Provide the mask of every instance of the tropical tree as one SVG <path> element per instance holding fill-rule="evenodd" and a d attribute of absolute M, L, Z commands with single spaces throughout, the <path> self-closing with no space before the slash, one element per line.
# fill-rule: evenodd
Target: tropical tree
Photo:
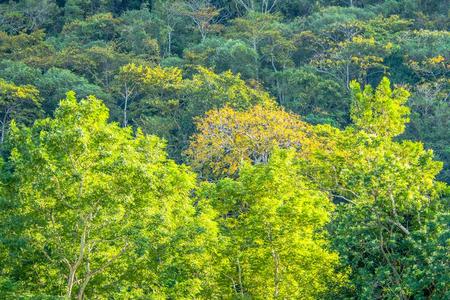
<path fill-rule="evenodd" d="M 250 162 L 256 164 L 267 163 L 274 147 L 301 149 L 304 142 L 308 141 L 307 136 L 311 129 L 309 125 L 303 122 L 296 116 L 274 106 L 257 105 L 245 111 L 237 111 L 229 107 L 207 112 L 205 116 L 197 122 L 197 132 L 193 135 L 189 148 L 186 152 L 190 163 L 202 176 L 215 178 L 225 176 L 231 176 L 237 173 L 243 162 Z"/>
<path fill-rule="evenodd" d="M 229 268 L 223 272 L 224 280 L 231 289 L 230 294 L 240 299 L 251 298 L 277 299 L 282 298 L 323 299 L 339 291 L 346 282 L 346 271 L 339 269 L 339 259 L 336 253 L 329 249 L 329 241 L 323 226 L 329 221 L 333 205 L 325 193 L 316 190 L 306 177 L 302 176 L 295 164 L 295 151 L 275 151 L 267 163 L 254 166 L 247 164 L 239 171 L 239 177 L 234 180 L 226 178 L 213 185 L 206 186 L 203 192 L 205 197 L 218 211 L 222 231 L 228 242 L 226 251 Z"/>
<path fill-rule="evenodd" d="M 49 29 L 51 32 L 55 30 L 57 19 L 54 17 L 59 14 L 60 10 L 55 0 L 42 0 L 38 1 L 34 0 L 26 0 L 22 1 L 14 1 L 0 4 L 0 30 L 5 31 L 12 34 L 16 34 L 20 32 L 26 32 L 30 33 L 39 29 Z"/>
<path fill-rule="evenodd" d="M 400 87 L 392 90 L 390 86 L 390 82 L 388 78 L 384 77 L 374 92 L 370 85 L 366 85 L 362 92 L 360 86 L 356 81 L 352 82 L 350 86 L 352 90 L 354 98 L 351 109 L 351 117 L 354 125 L 365 132 L 382 137 L 394 137 L 404 132 L 405 128 L 405 124 L 409 122 L 409 108 L 405 105 L 411 93 Z"/>
<path fill-rule="evenodd" d="M 91 96 L 78 103 L 71 91 L 55 113 L 55 117 L 36 121 L 32 127 L 19 127 L 13 124 L 9 147 L 9 155 L 2 168 L 1 227 L 1 248 L 9 257 L 2 261 L 1 272 L 22 287 L 13 294 L 18 298 L 30 295 L 48 295 L 82 299 L 101 296 L 128 297 L 197 298 L 204 290 L 214 275 L 206 269 L 212 266 L 207 243 L 215 244 L 215 225 L 204 212 L 197 211 L 189 197 L 195 185 L 195 176 L 183 166 L 179 166 L 167 158 L 162 141 L 158 137 L 144 135 L 139 131 L 134 136 L 130 128 L 121 128 L 115 123 L 108 123 L 108 110 L 101 101 Z"/>
<path fill-rule="evenodd" d="M 252 79 L 256 78 L 256 71 L 258 67 L 253 64 L 258 58 L 258 53 L 253 50 L 248 44 L 240 40 L 217 38 L 207 38 L 204 42 L 184 50 L 184 57 L 186 64 L 204 66 L 212 69 L 218 73 L 230 70 L 235 74 L 240 74 L 245 79 Z"/>
<path fill-rule="evenodd" d="M 342 125 L 348 123 L 349 119 L 349 110 L 350 96 L 345 88 L 335 81 L 326 76 L 317 72 L 312 67 L 306 67 L 302 68 L 290 68 L 273 74 L 276 80 L 271 90 L 276 94 L 280 105 L 286 109 L 300 115 L 307 121 L 314 124 L 321 123 L 327 123 L 336 126 Z"/>
<path fill-rule="evenodd" d="M 244 40 L 252 48 L 254 52 L 259 54 L 255 57 L 254 66 L 259 67 L 262 61 L 275 71 L 279 68 L 285 67 L 290 64 L 289 54 L 293 49 L 293 41 L 289 37 L 289 31 L 287 27 L 281 23 L 281 19 L 279 15 L 265 14 L 255 12 L 251 12 L 243 17 L 234 19 L 231 26 L 227 29 L 226 36 L 231 38 Z M 259 68 L 257 70 L 256 79 L 259 79 Z"/>
<path fill-rule="evenodd" d="M 112 88 L 111 85 L 114 78 L 117 74 L 120 68 L 132 61 L 141 62 L 137 57 L 134 61 L 128 54 L 119 52 L 115 44 L 106 44 L 103 42 L 99 42 L 93 44 L 88 47 L 82 47 L 77 44 L 72 44 L 72 47 L 68 47 L 57 53 L 55 60 L 56 67 L 67 69 L 87 79 L 92 83 L 97 85 L 108 91 Z"/>
<path fill-rule="evenodd" d="M 48 70 L 34 83 L 41 92 L 42 99 L 44 99 L 42 105 L 44 110 L 50 115 L 52 114 L 58 105 L 60 100 L 65 98 L 65 93 L 69 90 L 73 90 L 81 97 L 86 97 L 90 95 L 94 95 L 103 99 L 109 103 L 110 96 L 98 86 L 90 83 L 86 78 L 79 76 L 68 70 L 53 67 Z M 110 105 L 111 110 L 115 108 Z"/>
<path fill-rule="evenodd" d="M 392 91 L 388 80 L 384 78 L 375 91 L 368 86 L 362 92 L 357 84 L 352 84 L 354 91 L 354 100 L 351 108 L 354 125 L 342 130 L 323 125 L 315 127 L 315 139 L 318 144 L 304 144 L 313 147 L 300 156 L 303 160 L 304 174 L 318 185 L 318 189 L 330 192 L 334 197 L 336 202 L 342 203 L 337 209 L 330 227 L 335 249 L 339 251 L 344 263 L 352 268 L 351 281 L 354 285 L 355 293 L 364 298 L 397 298 L 422 297 L 441 298 L 448 294 L 447 278 L 440 273 L 446 265 L 445 255 L 441 251 L 448 240 L 448 230 L 445 226 L 446 215 L 445 186 L 435 180 L 443 164 L 433 160 L 433 151 L 424 149 L 422 143 L 409 141 L 397 142 L 393 138 L 404 131 L 409 111 L 404 105 L 409 94 L 402 88 L 397 88 Z M 428 245 L 434 245 L 437 252 L 430 255 Z"/>
<path fill-rule="evenodd" d="M 233 1 L 238 8 L 238 12 L 242 10 L 241 14 L 249 13 L 254 12 L 258 12 L 262 13 L 267 14 L 271 13 L 275 11 L 277 7 L 277 5 L 280 5 L 282 1 L 276 0 L 255 0 L 257 1 L 251 0 L 233 0 Z"/>
<path fill-rule="evenodd" d="M 212 4 L 210 0 L 188 0 L 184 1 L 176 1 L 176 12 L 179 14 L 190 18 L 194 24 L 201 36 L 201 40 L 204 41 L 206 38 L 208 33 L 218 31 L 222 27 L 218 23 L 218 17 L 220 13 L 220 9 L 218 9 Z"/>
<path fill-rule="evenodd" d="M 3 143 L 7 134 L 11 120 L 16 119 L 18 122 L 31 123 L 39 113 L 40 104 L 39 99 L 39 91 L 34 86 L 28 85 L 24 85 L 18 86 L 12 83 L 10 83 L 0 78 L 0 122 L 1 126 L 0 143 Z"/>
<path fill-rule="evenodd" d="M 0 53 L 3 59 L 8 59 L 16 61 L 19 60 L 30 66 L 41 68 L 48 68 L 48 66 L 54 64 L 54 58 L 55 50 L 53 46 L 45 40 L 45 33 L 41 29 L 28 34 L 22 32 L 16 35 L 9 35 L 6 33 L 0 31 L 0 39 L 2 42 L 0 45 Z"/>
<path fill-rule="evenodd" d="M 420 140 L 424 143 L 426 147 L 433 149 L 438 159 L 444 162 L 444 166 L 443 171 L 439 174 L 438 178 L 446 182 L 450 182 L 450 148 L 447 142 L 447 138 L 450 134 L 450 104 L 449 100 L 450 90 L 450 81 L 446 79 L 439 80 L 415 85 L 412 91 L 412 95 L 407 103 L 411 108 L 411 121 L 407 127 L 403 138 Z"/>
<path fill-rule="evenodd" d="M 122 15 L 118 30 L 119 31 L 118 44 L 122 51 L 133 53 L 134 56 L 156 63 L 160 61 L 160 50 L 165 51 L 164 47 L 166 46 L 163 26 L 158 18 L 147 9 L 140 10 L 127 11 Z"/>
<path fill-rule="evenodd" d="M 121 20 L 113 17 L 111 13 L 104 13 L 102 14 L 97 14 L 89 17 L 84 20 L 75 20 L 65 25 L 62 31 L 62 36 L 65 42 L 75 42 L 80 44 L 84 44 L 96 41 L 110 41 L 118 36 L 118 28 Z"/>

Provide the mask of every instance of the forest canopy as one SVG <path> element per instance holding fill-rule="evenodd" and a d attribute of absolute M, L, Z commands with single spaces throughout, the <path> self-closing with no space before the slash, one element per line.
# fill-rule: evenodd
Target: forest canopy
<path fill-rule="evenodd" d="M 173 0 L 0 0 L 0 299 L 446 299 L 450 298 L 450 186 L 450 56 L 449 7 L 447 1 L 429 0 Z"/>

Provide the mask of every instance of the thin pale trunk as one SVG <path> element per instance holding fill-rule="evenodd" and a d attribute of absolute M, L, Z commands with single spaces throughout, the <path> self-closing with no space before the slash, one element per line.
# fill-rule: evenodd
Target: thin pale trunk
<path fill-rule="evenodd" d="M 281 97 L 280 85 L 278 75 L 278 71 L 275 64 L 274 58 L 272 55 L 271 60 L 272 67 L 274 71 L 276 76 L 275 77 L 276 85 L 278 93 L 278 98 L 280 102 L 280 105 L 282 100 L 281 101 L 282 95 Z"/>
<path fill-rule="evenodd" d="M 279 259 L 278 255 L 272 247 L 272 255 L 274 262 L 274 298 L 278 298 L 279 294 Z"/>
<path fill-rule="evenodd" d="M 80 287 L 77 298 L 79 300 L 83 300 L 84 298 L 84 293 L 88 283 L 89 283 L 89 282 L 91 278 L 92 277 L 89 277 L 85 278 L 81 286 Z"/>
<path fill-rule="evenodd" d="M 127 86 L 126 85 L 125 90 L 124 104 L 123 117 L 123 127 L 126 127 L 128 123 L 127 115 L 127 111 L 129 96 L 129 91 Z"/>
<path fill-rule="evenodd" d="M 283 90 L 281 87 L 280 81 L 277 76 L 276 83 L 278 93 L 278 97 L 280 105 L 284 105 L 285 103 L 284 91 Z"/>
<path fill-rule="evenodd" d="M 263 13 L 267 13 L 268 11 L 268 0 L 264 0 L 263 3 Z"/>
<path fill-rule="evenodd" d="M 238 274 L 239 286 L 241 297 L 242 299 L 244 296 L 243 286 L 242 279 L 242 272 L 240 264 L 239 257 L 237 260 Z"/>
<path fill-rule="evenodd" d="M 205 41 L 207 36 L 206 31 L 204 28 L 200 28 L 200 32 L 202 37 L 202 42 L 203 42 Z"/>
<path fill-rule="evenodd" d="M 271 6 L 268 10 L 269 13 L 273 11 L 272 10 L 276 7 L 278 0 L 274 0 Z"/>
<path fill-rule="evenodd" d="M 255 63 L 254 61 L 256 73 L 256 80 L 259 80 L 259 65 L 258 58 L 257 43 L 255 39 L 254 38 L 252 45 L 253 45 L 253 49 L 256 55 L 255 58 Z"/>
<path fill-rule="evenodd" d="M 172 36 L 172 30 L 169 30 L 168 37 L 168 56 L 171 56 L 171 52 Z"/>
<path fill-rule="evenodd" d="M 2 125 L 1 134 L 1 138 L 0 143 L 3 143 L 4 142 L 5 128 L 5 120 L 3 120 Z"/>
<path fill-rule="evenodd" d="M 67 285 L 67 292 L 66 294 L 67 298 L 71 298 L 73 287 L 75 283 L 75 276 L 76 272 L 82 261 L 84 256 L 86 239 L 87 231 L 87 225 L 85 220 L 85 222 L 83 232 L 80 241 L 80 253 L 74 265 L 72 266 L 71 267 L 69 263 L 69 275 Z"/>
<path fill-rule="evenodd" d="M 346 87 L 349 91 L 350 87 L 350 78 L 349 69 L 349 65 L 347 62 L 346 67 Z"/>
<path fill-rule="evenodd" d="M 126 250 L 128 246 L 128 243 L 126 243 L 119 253 L 108 261 L 102 266 L 95 270 L 91 271 L 89 261 L 87 261 L 86 268 L 87 274 L 82 282 L 82 283 L 79 290 L 77 298 L 79 300 L 83 300 L 84 298 L 84 293 L 87 286 L 90 280 L 96 275 L 101 273 L 106 269 L 120 257 Z"/>
<path fill-rule="evenodd" d="M 0 140 L 0 144 L 4 142 L 4 140 L 6 133 L 6 124 L 8 120 L 8 117 L 10 112 L 10 108 L 7 108 L 4 114 L 4 116 L 2 122 L 1 135 Z"/>
<path fill-rule="evenodd" d="M 280 280 L 279 276 L 280 270 L 280 265 L 278 253 L 276 252 L 274 248 L 271 230 L 269 227 L 268 238 L 270 242 L 270 247 L 274 265 L 274 272 L 273 276 L 274 286 L 274 291 L 273 296 L 274 298 L 278 298 L 279 294 L 279 284 Z"/>
<path fill-rule="evenodd" d="M 273 69 L 276 74 L 278 71 L 275 64 L 273 55 L 271 58 L 271 64 Z"/>
<path fill-rule="evenodd" d="M 69 300 L 71 298 L 72 290 L 73 290 L 74 280 L 76 270 L 74 270 L 71 266 L 70 268 L 69 275 L 68 279 L 66 296 Z"/>

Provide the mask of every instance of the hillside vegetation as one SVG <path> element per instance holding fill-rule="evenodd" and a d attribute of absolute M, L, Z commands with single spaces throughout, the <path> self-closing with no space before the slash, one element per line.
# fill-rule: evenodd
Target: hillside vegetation
<path fill-rule="evenodd" d="M 0 299 L 450 299 L 450 186 L 450 42 L 449 1 L 425 0 L 60 0 L 2 0 L 0 10 Z"/>

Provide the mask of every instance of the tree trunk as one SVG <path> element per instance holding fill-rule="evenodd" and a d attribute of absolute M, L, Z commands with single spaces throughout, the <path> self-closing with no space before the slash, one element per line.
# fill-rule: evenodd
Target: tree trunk
<path fill-rule="evenodd" d="M 274 294 L 274 298 L 278 298 L 279 294 L 279 259 L 278 255 L 272 247 L 272 254 L 274 262 Z"/>
<path fill-rule="evenodd" d="M 242 279 L 242 272 L 240 264 L 239 257 L 237 260 L 238 274 L 239 286 L 241 297 L 242 298 L 244 298 L 244 293 Z"/>
<path fill-rule="evenodd" d="M 74 280 L 76 270 L 75 270 L 71 267 L 70 266 L 69 271 L 70 269 L 69 274 L 67 285 L 67 289 L 66 296 L 69 300 L 71 298 L 72 290 L 73 290 Z"/>
<path fill-rule="evenodd" d="M 87 285 L 90 280 L 90 277 L 89 277 L 85 278 L 85 279 L 80 287 L 77 298 L 79 300 L 83 300 L 84 298 L 84 292 Z"/>
<path fill-rule="evenodd" d="M 8 118 L 9 112 L 9 108 L 5 111 L 4 116 L 2 122 L 1 132 L 0 143 L 1 145 L 4 141 L 4 140 L 6 132 L 6 125 Z"/>
<path fill-rule="evenodd" d="M 256 55 L 255 58 L 255 63 L 254 61 L 256 73 L 255 76 L 256 74 L 256 80 L 259 80 L 259 63 L 258 58 L 257 43 L 255 38 L 252 43 L 253 49 Z"/>
<path fill-rule="evenodd" d="M 171 56 L 171 52 L 172 36 L 172 29 L 170 29 L 168 35 L 168 56 Z"/>
<path fill-rule="evenodd" d="M 206 29 L 202 27 L 199 27 L 199 30 L 202 38 L 202 42 L 203 42 L 205 41 L 207 36 L 206 31 Z"/>
<path fill-rule="evenodd" d="M 75 276 L 76 272 L 82 261 L 84 257 L 85 250 L 86 244 L 86 239 L 88 232 L 88 226 L 86 218 L 84 221 L 84 226 L 82 235 L 80 239 L 80 246 L 79 255 L 76 261 L 72 267 L 68 261 L 67 262 L 68 266 L 69 264 L 69 273 L 67 285 L 67 290 L 66 297 L 70 299 L 72 294 L 73 287 L 75 283 Z"/>
<path fill-rule="evenodd" d="M 129 92 L 127 84 L 125 87 L 124 103 L 123 118 L 123 127 L 126 127 L 128 123 L 127 115 L 127 111 L 129 96 Z"/>
<path fill-rule="evenodd" d="M 349 65 L 347 62 L 346 67 L 346 87 L 349 91 L 350 89 L 350 78 L 349 69 Z"/>

